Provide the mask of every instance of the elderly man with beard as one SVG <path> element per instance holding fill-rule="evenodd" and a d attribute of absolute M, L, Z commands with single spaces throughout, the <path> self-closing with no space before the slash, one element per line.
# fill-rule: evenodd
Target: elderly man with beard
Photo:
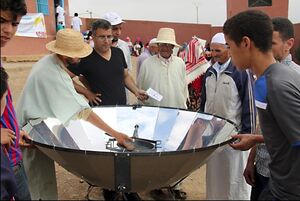
<path fill-rule="evenodd" d="M 238 70 L 232 62 L 225 38 L 223 33 L 218 33 L 213 36 L 210 46 L 215 63 L 207 70 L 203 79 L 203 86 L 201 96 L 201 101 L 200 110 L 204 112 L 220 116 L 234 122 L 238 127 L 241 133 L 253 133 L 255 129 L 255 119 L 254 100 L 252 86 L 252 76 L 246 71 Z M 248 157 L 249 152 L 241 152 L 234 150 L 229 146 L 226 146 L 221 152 L 216 154 L 207 162 L 206 181 L 206 191 L 207 199 L 220 200 L 248 200 L 250 197 L 250 192 L 251 188 L 242 176 Z"/>
<path fill-rule="evenodd" d="M 158 33 L 156 42 L 154 42 L 158 44 L 158 54 L 149 57 L 142 63 L 139 74 L 137 82 L 140 88 L 146 90 L 152 88 L 163 96 L 162 100 L 158 101 L 154 99 L 149 99 L 141 103 L 146 105 L 157 106 L 171 107 L 187 109 L 186 102 L 188 98 L 188 92 L 186 79 L 185 66 L 184 61 L 180 58 L 176 56 L 172 55 L 174 46 L 181 47 L 176 42 L 175 37 L 175 33 L 174 29 L 168 28 L 161 28 Z"/>
<path fill-rule="evenodd" d="M 130 142 L 132 140 L 128 136 L 113 129 L 108 125 L 98 116 L 94 113 L 83 96 L 77 93 L 74 87 L 71 77 L 73 74 L 66 68 L 69 64 L 79 62 L 79 58 L 85 57 L 91 53 L 92 49 L 89 45 L 85 43 L 81 33 L 70 29 L 65 29 L 57 32 L 56 40 L 51 42 L 46 45 L 47 49 L 55 53 L 45 56 L 34 65 L 25 85 L 22 93 L 20 97 L 17 109 L 17 113 L 19 120 L 21 126 L 25 126 L 27 122 L 33 119 L 42 119 L 50 117 L 59 119 L 63 124 L 67 124 L 72 119 L 82 119 L 87 121 L 114 137 L 119 143 L 124 145 L 129 149 L 133 148 Z M 36 148 L 28 148 L 23 151 L 25 169 L 30 179 L 29 184 L 33 199 L 54 200 L 58 199 L 56 183 L 55 168 L 53 161 Z"/>

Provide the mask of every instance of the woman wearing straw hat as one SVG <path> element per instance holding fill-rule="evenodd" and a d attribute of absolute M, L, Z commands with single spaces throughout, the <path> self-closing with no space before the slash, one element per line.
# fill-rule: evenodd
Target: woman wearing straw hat
<path fill-rule="evenodd" d="M 25 126 L 26 123 L 32 119 L 52 117 L 59 119 L 63 124 L 67 124 L 71 119 L 78 118 L 88 121 L 117 139 L 118 142 L 131 149 L 130 143 L 127 143 L 132 140 L 125 134 L 115 131 L 93 112 L 88 103 L 83 97 L 76 92 L 69 72 L 66 67 L 68 64 L 78 62 L 80 58 L 85 57 L 91 53 L 92 49 L 89 45 L 85 43 L 81 33 L 70 29 L 65 29 L 57 32 L 56 40 L 51 42 L 46 45 L 47 49 L 54 53 L 44 57 L 35 64 L 27 80 L 19 101 L 17 108 L 17 114 L 21 126 Z M 29 178 L 29 183 L 32 199 L 36 200 L 40 199 L 53 200 L 58 198 L 57 193 L 54 162 L 36 148 L 28 148 L 23 150 L 24 163 L 27 174 Z"/>

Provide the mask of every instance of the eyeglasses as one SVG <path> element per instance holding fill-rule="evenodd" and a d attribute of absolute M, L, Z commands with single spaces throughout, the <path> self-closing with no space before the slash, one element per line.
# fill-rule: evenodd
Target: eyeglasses
<path fill-rule="evenodd" d="M 113 40 L 113 36 L 111 35 L 107 35 L 109 36 L 102 35 L 98 36 L 94 35 L 94 37 L 101 41 L 105 41 L 106 39 L 110 41 L 112 41 Z"/>

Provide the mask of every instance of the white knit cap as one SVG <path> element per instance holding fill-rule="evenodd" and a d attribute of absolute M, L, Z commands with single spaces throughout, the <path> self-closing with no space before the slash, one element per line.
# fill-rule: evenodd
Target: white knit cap
<path fill-rule="evenodd" d="M 157 46 L 156 42 L 157 38 L 154 38 L 149 41 L 149 46 Z"/>
<path fill-rule="evenodd" d="M 110 22 L 112 26 L 117 25 L 125 22 L 122 20 L 122 19 L 117 13 L 113 12 L 107 12 L 109 13 L 105 13 L 103 17 L 103 19 L 104 19 Z"/>
<path fill-rule="evenodd" d="M 211 43 L 215 43 L 224 44 L 225 46 L 226 42 L 225 39 L 224 34 L 220 32 L 220 33 L 215 34 L 212 38 Z"/>

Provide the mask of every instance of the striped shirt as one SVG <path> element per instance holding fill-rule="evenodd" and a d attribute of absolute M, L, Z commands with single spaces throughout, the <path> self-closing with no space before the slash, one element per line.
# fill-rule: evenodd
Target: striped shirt
<path fill-rule="evenodd" d="M 12 98 L 11 93 L 9 87 L 6 99 L 6 106 L 3 114 L 1 117 L 1 128 L 6 128 L 10 129 L 15 132 L 16 138 L 14 144 L 11 144 L 10 148 L 6 151 L 8 151 L 9 158 L 10 160 L 10 164 L 12 167 L 16 165 L 21 159 L 22 161 L 21 149 L 20 151 L 19 143 L 20 133 L 18 124 L 15 111 L 12 102 Z"/>

